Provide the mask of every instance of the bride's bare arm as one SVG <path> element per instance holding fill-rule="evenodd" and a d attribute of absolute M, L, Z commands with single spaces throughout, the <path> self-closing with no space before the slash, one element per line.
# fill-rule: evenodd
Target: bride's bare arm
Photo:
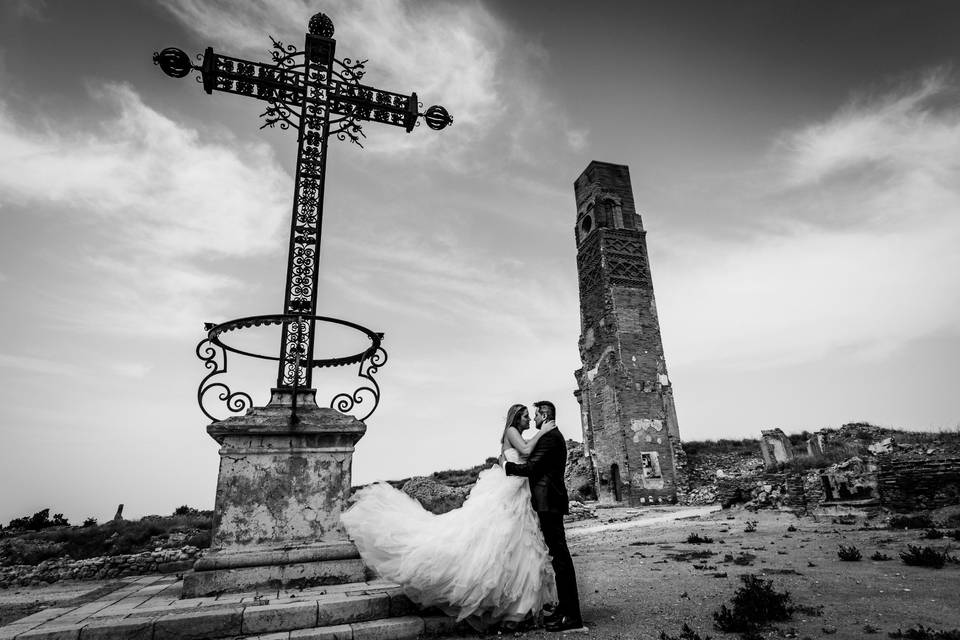
<path fill-rule="evenodd" d="M 551 425 L 549 428 L 541 429 L 528 441 L 524 440 L 519 431 L 514 427 L 509 427 L 506 431 L 506 436 L 511 446 L 517 450 L 524 457 L 528 456 L 533 450 L 543 434 L 555 427 L 555 425 Z"/>

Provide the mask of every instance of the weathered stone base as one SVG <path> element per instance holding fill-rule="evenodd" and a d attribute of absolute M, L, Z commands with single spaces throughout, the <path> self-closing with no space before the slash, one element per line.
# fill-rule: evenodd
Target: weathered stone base
<path fill-rule="evenodd" d="M 211 554 L 197 561 L 192 572 L 184 575 L 182 598 L 202 597 L 214 594 L 273 589 L 300 589 L 326 585 L 362 582 L 365 578 L 365 567 L 354 545 L 348 542 L 338 542 L 297 547 L 238 551 L 223 551 Z"/>

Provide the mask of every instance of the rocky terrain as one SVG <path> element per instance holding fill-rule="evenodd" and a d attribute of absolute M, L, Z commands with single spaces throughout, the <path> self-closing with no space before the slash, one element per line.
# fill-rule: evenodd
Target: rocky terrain
<path fill-rule="evenodd" d="M 861 423 L 851 423 L 835 429 L 823 429 L 816 433 L 791 434 L 790 439 L 797 445 L 816 435 L 820 437 L 824 448 L 822 456 L 802 457 L 771 467 L 766 467 L 760 451 L 760 440 L 752 439 L 684 442 L 680 458 L 680 494 L 677 501 L 683 505 L 742 504 L 749 509 L 786 509 L 807 508 L 818 502 L 877 498 L 879 462 L 917 461 L 960 458 L 960 432 L 936 433 L 907 432 Z M 428 477 L 411 478 L 391 483 L 418 499 L 427 509 L 440 514 L 462 504 L 479 471 L 497 462 L 491 457 L 485 463 L 466 470 L 437 472 Z M 587 505 L 597 497 L 591 469 L 580 442 L 568 440 L 568 463 L 565 480 L 570 498 Z M 822 476 L 826 476 L 836 495 L 825 495 Z M 800 489 L 787 487 L 789 481 L 802 486 L 803 500 L 799 502 L 796 495 Z M 960 485 L 956 500 L 960 504 Z"/>

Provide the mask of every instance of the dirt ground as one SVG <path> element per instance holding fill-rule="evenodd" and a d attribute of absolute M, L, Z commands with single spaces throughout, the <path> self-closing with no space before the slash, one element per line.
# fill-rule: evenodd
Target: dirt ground
<path fill-rule="evenodd" d="M 798 517 L 784 513 L 731 509 L 685 520 L 569 538 L 578 574 L 584 620 L 590 631 L 577 637 L 642 640 L 658 638 L 661 631 L 678 637 L 685 622 L 704 638 L 737 638 L 736 634 L 725 634 L 714 629 L 712 613 L 727 603 L 742 583 L 739 576 L 752 572 L 772 581 L 774 590 L 790 592 L 793 604 L 813 609 L 823 606 L 821 615 L 794 613 L 793 618 L 761 633 L 763 638 L 888 638 L 888 633 L 921 625 L 938 630 L 960 629 L 960 565 L 948 563 L 942 570 L 904 565 L 898 555 L 910 544 L 934 547 L 958 555 L 958 543 L 948 538 L 922 541 L 923 530 L 864 529 L 883 526 L 882 520 L 841 524 L 843 517 Z M 840 544 L 859 548 L 864 557 L 856 562 L 841 561 L 836 553 Z M 737 557 L 744 553 L 756 556 L 748 566 L 723 560 L 727 554 Z M 686 539 L 691 532 L 715 540 L 710 544 L 687 544 Z M 557 636 L 542 630 L 522 634 L 531 639 Z M 869 560 L 875 550 L 888 555 L 889 561 Z M 691 552 L 711 552 L 703 559 L 684 557 Z M 747 521 L 756 521 L 756 532 L 746 532 Z"/>
<path fill-rule="evenodd" d="M 676 638 L 685 622 L 704 639 L 739 638 L 714 630 L 712 614 L 742 585 L 739 576 L 753 572 L 773 582 L 774 590 L 790 592 L 793 605 L 801 605 L 808 611 L 823 607 L 820 614 L 801 613 L 760 633 L 764 638 L 837 639 L 887 638 L 889 633 L 921 625 L 937 630 L 960 629 L 960 564 L 948 564 L 941 570 L 903 565 L 898 554 L 910 544 L 934 547 L 960 557 L 960 544 L 949 539 L 923 540 L 923 530 L 886 530 L 881 520 L 849 522 L 837 517 L 801 517 L 770 511 L 725 510 L 665 523 L 661 518 L 683 508 L 599 509 L 600 519 L 568 525 L 570 547 L 578 574 L 583 616 L 590 631 L 562 634 L 565 639 L 643 640 L 659 638 L 661 630 Z M 0 591 L 0 625 L 48 606 L 83 603 L 120 586 L 116 581 L 71 583 Z M 836 556 L 839 544 L 856 546 L 864 556 L 857 562 L 843 562 Z M 518 635 L 525 640 L 556 639 L 558 635 L 536 629 Z M 573 530 L 600 524 L 631 528 L 578 533 Z M 685 542 L 691 532 L 714 539 L 710 544 L 692 544 Z M 749 564 L 739 565 L 724 558 L 755 555 Z M 868 559 L 877 550 L 891 558 L 878 562 Z M 757 522 L 755 532 L 745 532 L 749 521 Z"/>

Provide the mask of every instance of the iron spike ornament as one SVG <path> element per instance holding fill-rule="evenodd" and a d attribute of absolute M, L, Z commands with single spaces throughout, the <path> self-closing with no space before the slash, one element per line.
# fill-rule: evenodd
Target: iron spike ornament
<path fill-rule="evenodd" d="M 231 391 L 224 383 L 210 379 L 226 371 L 226 352 L 278 362 L 277 388 L 291 391 L 312 388 L 312 368 L 360 364 L 359 376 L 368 382 L 351 394 L 342 393 L 334 397 L 331 407 L 344 412 L 353 410 L 368 395 L 372 397 L 372 407 L 360 420 L 370 416 L 379 404 L 380 389 L 372 375 L 387 361 L 380 334 L 350 322 L 317 315 L 318 274 L 328 140 L 332 136 L 361 145 L 363 122 L 372 121 L 404 128 L 409 133 L 424 119 L 430 129 L 441 130 L 454 122 L 444 107 L 435 105 L 421 112 L 416 93 L 405 95 L 362 84 L 366 60 L 336 59 L 335 54 L 334 25 L 330 18 L 320 12 L 311 18 L 302 51 L 272 38 L 271 63 L 255 62 L 218 54 L 208 46 L 198 66 L 181 49 L 167 48 L 153 54 L 153 60 L 167 76 L 182 78 L 198 70 L 198 80 L 208 94 L 218 91 L 255 98 L 266 102 L 263 127 L 297 128 L 298 149 L 283 314 L 250 317 L 218 324 L 206 323 L 207 336 L 197 347 L 197 354 L 209 371 L 197 391 L 201 410 L 212 420 L 216 420 L 203 403 L 209 390 L 218 389 L 215 395 L 229 413 L 244 412 L 253 405 L 249 394 Z M 353 356 L 319 359 L 314 357 L 314 340 L 317 324 L 331 323 L 352 329 L 369 339 L 371 345 Z M 279 357 L 242 351 L 221 341 L 222 334 L 249 327 L 277 325 L 282 330 Z"/>

